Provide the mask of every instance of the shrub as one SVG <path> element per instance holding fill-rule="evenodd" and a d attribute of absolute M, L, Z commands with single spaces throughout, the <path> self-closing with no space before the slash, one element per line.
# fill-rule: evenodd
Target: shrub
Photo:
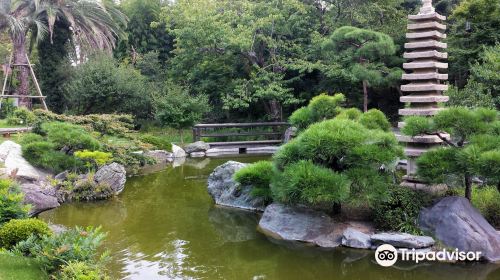
<path fill-rule="evenodd" d="M 10 180 L 6 179 L 0 179 L 0 225 L 12 219 L 17 219 L 26 218 L 30 207 L 29 205 L 24 205 L 23 202 L 24 195 L 19 189 L 17 185 Z"/>
<path fill-rule="evenodd" d="M 99 149 L 100 145 L 99 141 L 94 138 L 86 131 L 82 127 L 68 123 L 56 122 L 52 122 L 50 123 L 46 123 L 42 125 L 42 129 L 46 132 L 48 140 L 54 144 L 56 149 L 63 149 L 63 148 L 67 151 L 66 153 L 73 151 L 86 149 L 95 150 Z"/>
<path fill-rule="evenodd" d="M 160 149 L 168 151 L 172 151 L 172 144 L 167 139 L 149 134 L 145 134 L 140 136 L 140 141 L 153 145 L 156 149 Z"/>
<path fill-rule="evenodd" d="M 20 143 L 22 145 L 26 145 L 35 142 L 40 142 L 44 141 L 44 139 L 41 135 L 33 133 L 28 133 L 21 136 Z"/>
<path fill-rule="evenodd" d="M 303 130 L 313 123 L 333 118 L 342 112 L 341 104 L 345 102 L 345 96 L 339 93 L 332 96 L 325 94 L 321 94 L 311 99 L 307 107 L 303 107 L 297 110 L 290 116 L 289 120 L 292 125 L 296 127 L 300 130 Z"/>
<path fill-rule="evenodd" d="M 391 127 L 390 123 L 389 122 L 385 116 L 380 110 L 374 109 L 370 109 L 370 110 L 360 116 L 359 121 L 360 123 L 369 129 L 379 129 L 385 131 L 390 131 Z"/>
<path fill-rule="evenodd" d="M 19 242 L 27 239 L 32 235 L 39 237 L 46 235 L 50 235 L 51 231 L 48 226 L 44 221 L 37 219 L 32 218 L 30 219 L 13 219 L 3 225 L 0 229 L 0 246 L 9 249 L 15 245 Z"/>
<path fill-rule="evenodd" d="M 305 129 L 313 122 L 312 118 L 311 111 L 308 107 L 303 107 L 293 112 L 291 116 L 290 115 L 289 120 L 290 124 L 300 130 L 304 130 Z"/>
<path fill-rule="evenodd" d="M 131 115 L 121 114 L 107 114 L 75 116 L 76 115 L 60 115 L 44 110 L 33 110 L 34 113 L 41 122 L 65 122 L 80 125 L 90 131 L 95 131 L 103 134 L 116 135 L 123 135 L 130 132 L 134 127 L 134 120 Z"/>
<path fill-rule="evenodd" d="M 489 186 L 487 187 L 478 187 L 473 189 L 472 203 L 483 215 L 486 219 L 490 223 L 495 227 L 500 227 L 500 193 L 495 187 Z"/>
<path fill-rule="evenodd" d="M 58 173 L 67 170 L 80 170 L 84 164 L 80 160 L 72 156 L 66 154 L 62 152 L 54 150 L 55 146 L 49 142 L 43 141 L 41 142 L 33 142 L 22 147 L 23 157 L 29 162 L 35 166 L 52 171 Z"/>
<path fill-rule="evenodd" d="M 97 266 L 88 264 L 88 263 L 80 261 L 69 261 L 66 265 L 62 266 L 58 275 L 57 279 L 64 280 L 106 280 L 111 279 Z"/>
<path fill-rule="evenodd" d="M 108 252 L 98 255 L 98 249 L 106 236 L 106 234 L 101 232 L 101 228 L 86 227 L 85 229 L 78 227 L 67 230 L 57 235 L 46 235 L 39 237 L 31 236 L 26 240 L 19 242 L 12 250 L 15 254 L 26 255 L 35 258 L 47 272 L 51 273 L 58 270 L 71 261 L 77 261 L 84 262 L 91 265 L 98 265 L 103 263 L 108 257 Z"/>
<path fill-rule="evenodd" d="M 348 108 L 350 109 L 346 109 L 342 110 L 336 118 L 343 119 L 347 119 L 356 121 L 360 119 L 360 118 L 363 114 L 363 112 L 356 108 Z"/>
<path fill-rule="evenodd" d="M 113 154 L 104 152 L 83 150 L 84 151 L 75 151 L 74 156 L 84 162 L 87 168 L 96 169 L 99 167 L 104 165 L 112 161 L 112 155 Z"/>
<path fill-rule="evenodd" d="M 389 194 L 388 199 L 373 205 L 372 209 L 374 216 L 374 221 L 378 229 L 392 231 L 400 231 L 415 234 L 420 234 L 421 232 L 417 225 L 417 221 L 420 210 L 424 207 L 426 207 L 431 203 L 432 198 L 429 194 L 409 189 L 404 187 L 392 185 L 389 189 Z"/>
<path fill-rule="evenodd" d="M 32 112 L 26 108 L 22 107 L 16 109 L 9 115 L 7 119 L 7 123 L 13 125 L 23 125 L 27 126 L 31 125 L 35 122 L 36 118 L 36 117 L 33 112 Z"/>
<path fill-rule="evenodd" d="M 311 111 L 311 116 L 315 122 L 334 118 L 336 116 L 341 112 L 341 106 L 345 101 L 345 96 L 339 93 L 332 96 L 325 94 L 321 94 L 312 98 L 308 106 Z"/>
<path fill-rule="evenodd" d="M 349 192 L 350 181 L 347 177 L 343 175 L 326 168 L 318 166 L 309 161 L 300 161 L 285 167 L 284 171 L 278 174 L 273 180 L 271 186 L 272 195 L 275 201 L 290 204 L 305 204 L 315 206 L 330 206 L 334 203 L 340 203 L 347 199 Z"/>
<path fill-rule="evenodd" d="M 273 166 L 272 162 L 268 161 L 260 161 L 249 165 L 237 171 L 234 175 L 234 180 L 244 186 L 250 185 L 253 187 L 252 191 L 252 195 L 256 197 L 261 197 L 267 202 L 273 201 L 270 190 L 270 186 L 271 180 L 274 174 L 273 170 Z"/>

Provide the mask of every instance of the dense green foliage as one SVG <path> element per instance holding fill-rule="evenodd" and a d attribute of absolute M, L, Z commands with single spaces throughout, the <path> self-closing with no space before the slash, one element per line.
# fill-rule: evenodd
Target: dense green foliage
<path fill-rule="evenodd" d="M 7 115 L 7 123 L 12 125 L 27 126 L 33 125 L 36 119 L 36 117 L 32 112 L 25 108 L 17 108 L 11 112 Z"/>
<path fill-rule="evenodd" d="M 0 179 L 0 226 L 4 223 L 12 219 L 17 219 L 26 218 L 30 207 L 22 204 L 24 196 L 17 185 L 10 180 L 6 179 Z"/>
<path fill-rule="evenodd" d="M 49 228 L 47 223 L 43 221 L 38 219 L 31 218 L 29 219 L 13 219 L 4 224 L 0 228 L 0 247 L 7 249 L 9 249 L 16 245 L 18 242 L 26 240 L 33 235 L 37 237 L 41 237 L 45 235 L 50 235 L 51 231 Z"/>
<path fill-rule="evenodd" d="M 377 227 L 382 230 L 397 231 L 407 232 L 415 234 L 421 234 L 417 224 L 420 211 L 423 207 L 429 206 L 432 200 L 430 195 L 420 191 L 416 191 L 406 188 L 398 186 L 391 186 L 389 189 L 389 195 L 387 200 L 383 200 L 373 205 L 372 209 L 374 217 L 374 221 Z"/>
<path fill-rule="evenodd" d="M 308 173 L 309 171 L 318 173 L 319 178 L 327 179 L 328 177 L 323 169 L 318 169 L 311 166 L 313 164 L 329 169 L 333 173 L 329 178 L 337 177 L 339 189 L 337 199 L 330 198 L 334 203 L 348 198 L 350 202 L 370 204 L 383 198 L 387 192 L 387 186 L 391 181 L 390 170 L 399 156 L 403 155 L 392 132 L 385 132 L 376 126 L 371 126 L 378 129 L 370 129 L 355 121 L 343 118 L 337 118 L 320 122 L 310 126 L 296 138 L 285 145 L 275 154 L 274 161 L 278 169 L 283 173 L 273 188 L 273 194 L 278 194 L 277 199 L 285 202 L 289 201 L 283 193 L 287 193 L 287 185 L 301 186 L 299 182 L 303 182 L 299 171 Z M 328 196 L 332 190 L 324 189 L 323 195 Z M 311 198 L 310 203 L 314 204 L 315 199 Z M 285 180 L 297 180 L 297 182 L 291 182 Z M 330 180 L 327 184 L 332 184 Z"/>
<path fill-rule="evenodd" d="M 260 197 L 264 199 L 264 201 L 268 202 L 272 200 L 272 197 L 270 189 L 270 185 L 274 174 L 274 170 L 273 163 L 269 161 L 261 161 L 248 165 L 237 171 L 234 175 L 234 180 L 244 186 L 252 186 L 252 195 L 256 197 Z"/>
<path fill-rule="evenodd" d="M 300 131 L 306 128 L 312 124 L 324 120 L 331 119 L 335 117 L 343 111 L 342 106 L 345 101 L 345 96 L 339 93 L 332 96 L 326 95 L 328 94 L 323 94 L 313 97 L 307 106 L 299 109 L 292 113 L 290 117 L 289 121 L 291 125 L 297 127 Z"/>
<path fill-rule="evenodd" d="M 106 280 L 111 279 L 104 274 L 100 268 L 81 261 L 69 261 L 66 265 L 62 266 L 60 271 L 57 276 L 61 280 Z"/>
<path fill-rule="evenodd" d="M 498 186 L 500 191 L 500 150 L 500 120 L 497 111 L 489 109 L 478 109 L 472 110 L 458 107 L 441 111 L 435 116 L 431 118 L 417 117 L 406 118 L 406 124 L 402 131 L 406 134 L 412 136 L 423 134 L 436 135 L 444 140 L 445 147 L 435 149 L 424 154 L 417 160 L 419 177 L 434 183 L 446 183 L 453 186 L 466 187 L 465 196 L 471 200 L 472 194 L 472 177 L 479 176 L 489 184 Z M 450 133 L 452 139 L 447 139 L 443 131 Z"/>
<path fill-rule="evenodd" d="M 302 160 L 286 166 L 283 171 L 274 177 L 271 187 L 273 198 L 277 201 L 290 204 L 298 204 L 307 205 L 315 207 L 322 206 L 326 208 L 330 207 L 334 203 L 340 203 L 345 201 L 349 195 L 349 188 L 351 184 L 347 176 L 333 171 L 327 168 L 313 164 L 311 161 L 304 161 Z"/>
<path fill-rule="evenodd" d="M 205 113 L 210 110 L 206 96 L 202 95 L 194 96 L 190 95 L 183 87 L 173 86 L 166 88 L 167 93 L 158 100 L 157 109 L 157 115 L 156 117 L 162 125 L 178 129 L 181 134 L 183 129 L 191 127 L 196 123 L 200 121 Z"/>
<path fill-rule="evenodd" d="M 81 228 L 77 227 L 68 230 L 56 235 L 44 235 L 40 237 L 32 236 L 26 240 L 18 243 L 11 251 L 21 255 L 31 256 L 40 263 L 45 270 L 50 273 L 56 272 L 71 261 L 85 262 L 89 265 L 100 265 L 107 259 L 107 253 L 99 253 L 98 249 L 107 234 L 101 232 L 101 228 Z"/>
<path fill-rule="evenodd" d="M 149 88 L 145 78 L 136 70 L 129 66 L 123 65 L 117 65 L 113 58 L 106 55 L 101 54 L 92 59 L 88 62 L 77 66 L 74 72 L 73 78 L 66 84 L 64 90 L 69 112 L 76 114 L 89 114 L 112 113 L 131 114 L 139 118 L 151 118 L 152 114 L 151 96 L 152 88 Z"/>

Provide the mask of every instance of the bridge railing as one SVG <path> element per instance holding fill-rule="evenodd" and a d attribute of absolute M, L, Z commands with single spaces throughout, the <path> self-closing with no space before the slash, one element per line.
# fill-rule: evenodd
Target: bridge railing
<path fill-rule="evenodd" d="M 257 123 L 234 123 L 212 124 L 198 124 L 193 127 L 193 141 L 199 141 L 207 137 L 211 146 L 227 146 L 232 145 L 236 146 L 251 145 L 270 145 L 283 143 L 284 133 L 290 124 L 283 122 L 261 122 Z M 221 141 L 212 141 L 215 139 L 221 139 Z M 248 138 L 254 138 L 249 141 Z M 247 141 L 243 139 L 247 137 Z M 256 140 L 255 138 L 261 138 Z M 228 141 L 227 139 L 232 139 Z"/>

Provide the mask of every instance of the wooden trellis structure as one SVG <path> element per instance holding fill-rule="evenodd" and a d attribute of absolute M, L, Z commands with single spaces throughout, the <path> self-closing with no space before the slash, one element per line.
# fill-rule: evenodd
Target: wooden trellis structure
<path fill-rule="evenodd" d="M 28 55 L 26 55 L 27 64 L 13 64 L 12 62 L 13 58 L 13 54 L 11 54 L 5 75 L 3 85 L 2 91 L 0 95 L 0 110 L 4 99 L 13 98 L 23 98 L 36 99 L 40 99 L 43 107 L 46 110 L 48 110 L 45 100 L 46 96 L 43 96 L 32 66 L 34 65 L 30 61 Z M 37 95 L 13 95 L 9 94 L 7 84 L 8 86 L 9 76 L 12 76 L 13 71 L 15 67 L 29 67 L 31 77 L 34 83 Z"/>

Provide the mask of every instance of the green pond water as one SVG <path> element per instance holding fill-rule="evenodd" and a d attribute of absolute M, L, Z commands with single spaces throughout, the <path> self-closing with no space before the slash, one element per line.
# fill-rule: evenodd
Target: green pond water
<path fill-rule="evenodd" d="M 41 214 L 41 218 L 52 223 L 73 226 L 101 225 L 109 233 L 105 246 L 111 251 L 112 261 L 107 265 L 113 279 L 333 279 L 365 280 L 378 279 L 390 280 L 409 279 L 413 280 L 476 279 L 500 280 L 500 266 L 490 264 L 473 264 L 397 263 L 396 267 L 384 268 L 374 263 L 374 254 L 369 251 L 344 249 L 329 251 L 276 242 L 257 232 L 258 215 L 249 212 L 215 207 L 206 190 L 206 179 L 215 167 L 229 160 L 229 158 L 190 160 L 180 167 L 168 166 L 147 175 L 128 178 L 125 190 L 117 197 L 111 200 L 94 203 L 72 203 Z M 263 157 L 240 157 L 232 159 L 242 162 L 253 162 Z"/>

